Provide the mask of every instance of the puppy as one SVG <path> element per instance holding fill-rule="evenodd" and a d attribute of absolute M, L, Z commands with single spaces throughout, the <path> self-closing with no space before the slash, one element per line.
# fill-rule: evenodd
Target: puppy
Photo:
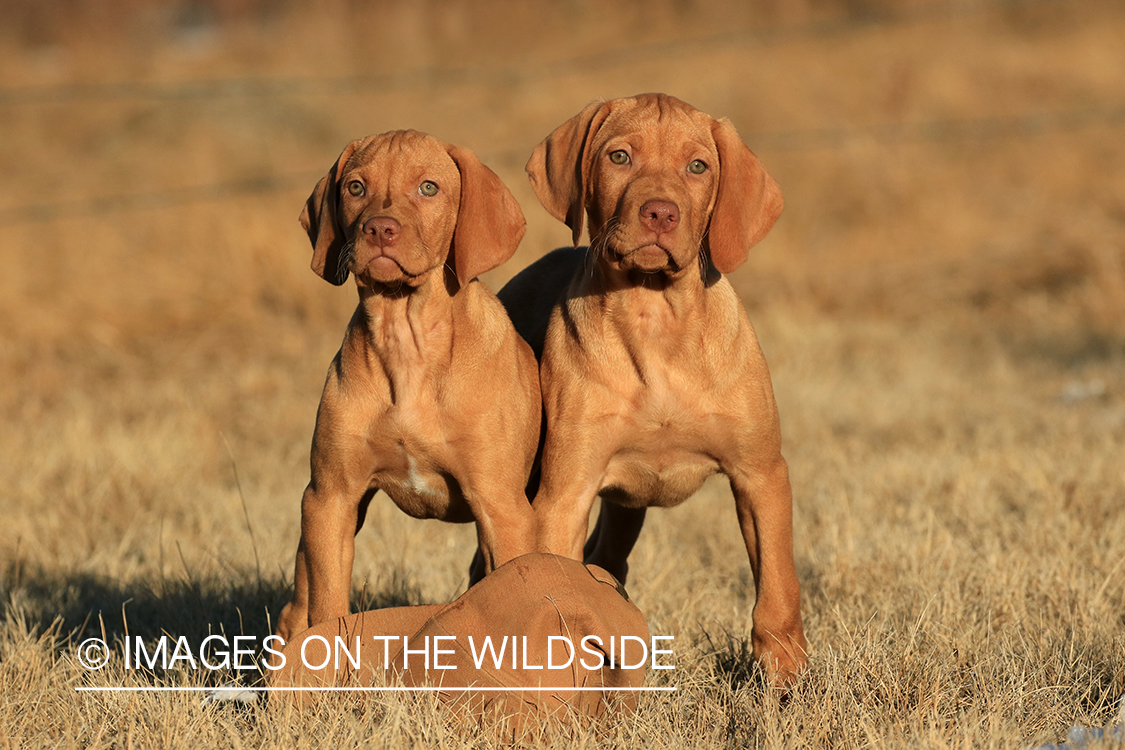
<path fill-rule="evenodd" d="M 536 361 L 528 345 L 519 338 L 500 303 L 475 277 L 512 257 L 526 226 L 517 202 L 495 174 L 466 149 L 448 145 L 417 131 L 395 131 L 351 142 L 310 196 L 300 219 L 313 245 L 312 269 L 336 286 L 354 274 L 360 301 L 329 371 L 318 411 L 311 453 L 311 479 L 302 499 L 301 536 L 295 563 L 295 594 L 280 616 L 276 633 L 286 640 L 313 624 L 348 614 L 355 539 L 373 495 L 380 489 L 411 517 L 475 523 L 486 571 L 534 549 L 534 516 L 523 491 L 536 451 L 541 410 Z"/>
<path fill-rule="evenodd" d="M 640 531 L 647 507 L 676 507 L 697 490 L 707 476 L 721 472 L 729 478 L 757 590 L 751 633 L 754 653 L 772 677 L 788 682 L 807 663 L 792 543 L 791 490 L 781 444 L 778 414 L 767 366 L 745 309 L 723 274 L 736 270 L 778 217 L 783 205 L 780 189 L 726 120 L 717 120 L 668 95 L 652 94 L 593 104 L 555 130 L 535 150 L 526 168 L 542 206 L 571 227 L 576 245 L 586 216 L 589 221 L 591 247 L 556 250 L 518 274 L 499 294 L 515 324 L 541 360 L 540 376 L 546 420 L 540 484 L 535 497 L 539 550 L 598 564 L 625 580 L 628 556 Z M 603 507 L 595 531 L 583 549 L 592 502 L 600 495 Z"/>

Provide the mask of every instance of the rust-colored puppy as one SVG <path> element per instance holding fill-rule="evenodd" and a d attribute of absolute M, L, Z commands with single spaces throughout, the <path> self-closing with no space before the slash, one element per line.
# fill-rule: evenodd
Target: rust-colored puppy
<path fill-rule="evenodd" d="M 786 462 L 781 455 L 779 421 L 767 366 L 748 317 L 729 282 L 721 274 L 735 270 L 776 221 L 784 203 L 779 189 L 727 120 L 717 120 L 668 95 L 652 94 L 592 104 L 555 130 L 535 150 L 526 168 L 542 206 L 571 227 L 577 244 L 585 213 L 589 219 L 591 248 L 559 249 L 526 268 L 498 293 L 517 327 L 541 360 L 541 381 L 546 419 L 541 483 L 535 498 L 539 550 L 580 559 L 594 497 L 603 498 L 600 519 L 585 549 L 585 558 L 625 580 L 628 555 L 639 534 L 647 506 L 677 506 L 698 489 L 706 477 L 719 471 L 729 477 L 757 589 L 752 631 L 753 651 L 770 674 L 787 682 L 807 663 L 792 543 L 792 502 Z"/>
<path fill-rule="evenodd" d="M 302 499 L 301 538 L 296 557 L 294 597 L 280 616 L 277 633 L 287 640 L 310 625 L 348 614 L 355 539 L 373 494 L 382 489 L 409 516 L 475 523 L 487 571 L 534 549 L 534 516 L 523 491 L 536 450 L 541 411 L 536 362 L 527 344 L 518 337 L 501 304 L 475 277 L 512 257 L 526 226 L 517 202 L 495 174 L 468 151 L 414 131 L 395 131 L 351 142 L 311 195 L 300 219 L 314 247 L 312 270 L 337 286 L 354 273 L 361 299 L 329 371 L 318 413 L 311 453 L 311 479 Z"/>

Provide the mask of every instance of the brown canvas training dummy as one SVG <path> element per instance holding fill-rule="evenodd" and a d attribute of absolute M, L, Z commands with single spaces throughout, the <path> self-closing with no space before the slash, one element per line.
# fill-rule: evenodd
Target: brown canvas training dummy
<path fill-rule="evenodd" d="M 437 686 L 437 696 L 466 717 L 504 719 L 526 729 L 545 719 L 585 720 L 636 707 L 636 692 L 573 689 L 639 687 L 652 656 L 647 622 L 614 578 L 600 568 L 549 554 L 528 554 L 503 565 L 451 604 L 403 607 L 369 611 L 318 624 L 295 637 L 284 649 L 285 666 L 272 675 L 271 687 L 363 686 Z M 273 692 L 272 701 L 304 703 L 309 692 Z"/>

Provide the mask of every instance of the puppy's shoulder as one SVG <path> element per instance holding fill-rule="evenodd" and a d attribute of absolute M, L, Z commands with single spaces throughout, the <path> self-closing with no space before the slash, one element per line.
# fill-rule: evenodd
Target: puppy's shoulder
<path fill-rule="evenodd" d="M 503 305 L 494 293 L 481 281 L 474 279 L 467 284 L 454 295 L 455 317 L 458 335 L 470 337 L 478 339 L 477 345 L 498 346 L 515 332 Z"/>
<path fill-rule="evenodd" d="M 756 349 L 758 345 L 757 335 L 742 300 L 725 275 L 709 280 L 705 287 L 706 313 L 709 329 L 713 334 L 712 338 L 720 340 L 719 346 L 730 346 L 730 342 L 738 342 L 738 346 L 746 346 Z"/>

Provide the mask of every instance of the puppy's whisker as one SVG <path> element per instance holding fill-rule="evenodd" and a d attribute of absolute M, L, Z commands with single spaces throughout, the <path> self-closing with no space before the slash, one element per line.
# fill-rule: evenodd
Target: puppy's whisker
<path fill-rule="evenodd" d="M 700 269 L 701 278 L 706 280 L 707 274 L 707 269 L 709 258 L 708 245 L 709 225 L 704 231 L 701 237 L 697 251 L 697 259 Z"/>
<path fill-rule="evenodd" d="M 336 279 L 343 278 L 349 270 L 354 258 L 355 248 L 355 240 L 353 239 L 348 241 L 343 245 L 339 254 L 336 271 Z"/>
<path fill-rule="evenodd" d="M 591 242 L 587 252 L 587 257 L 588 261 L 595 261 L 600 257 L 607 255 L 611 240 L 619 229 L 620 221 L 619 217 L 613 216 L 606 223 L 598 234 L 591 238 Z M 588 262 L 586 268 L 592 278 L 594 271 L 594 262 Z"/>
<path fill-rule="evenodd" d="M 700 278 L 706 280 L 706 236 L 712 227 L 703 229 L 703 236 L 700 237 L 700 244 L 695 250 L 695 261 L 700 267 Z"/>

